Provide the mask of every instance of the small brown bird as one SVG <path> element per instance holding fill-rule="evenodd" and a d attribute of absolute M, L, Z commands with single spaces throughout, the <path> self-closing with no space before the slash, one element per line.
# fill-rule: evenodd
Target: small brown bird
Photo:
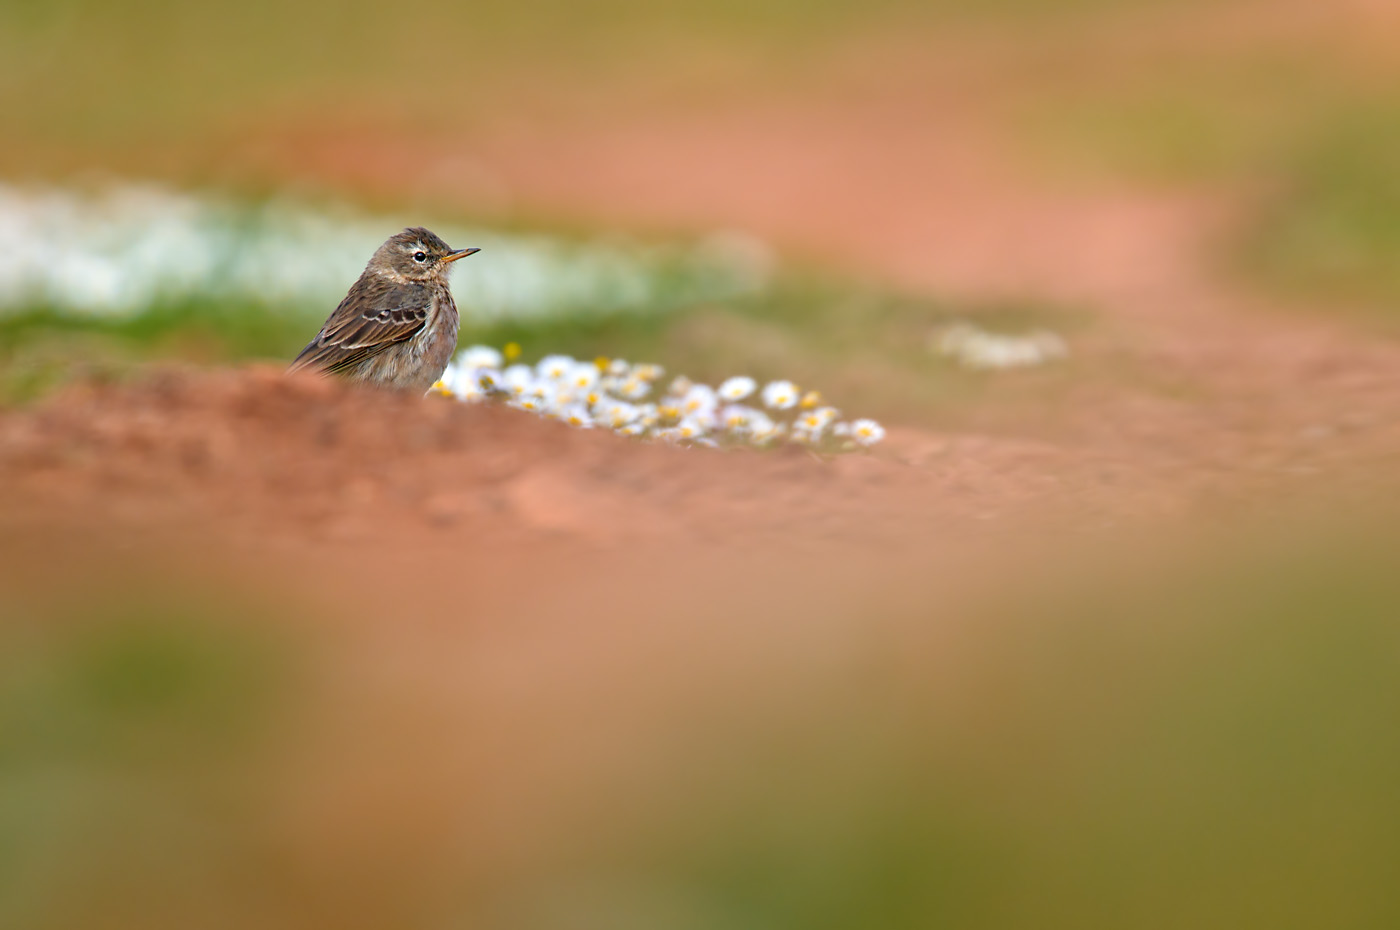
<path fill-rule="evenodd" d="M 460 318 L 446 281 L 453 262 L 480 251 L 476 248 L 454 250 L 429 230 L 414 226 L 389 238 L 374 254 L 361 275 L 315 337 L 292 362 L 289 371 L 314 370 L 338 375 L 353 381 L 423 394 L 439 379 L 456 348 Z"/>

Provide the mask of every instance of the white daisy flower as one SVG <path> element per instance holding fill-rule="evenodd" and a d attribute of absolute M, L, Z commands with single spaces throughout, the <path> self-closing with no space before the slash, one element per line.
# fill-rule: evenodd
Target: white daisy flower
<path fill-rule="evenodd" d="M 501 375 L 500 370 L 485 368 L 473 369 L 473 381 L 486 394 L 500 393 L 503 389 L 500 383 Z"/>
<path fill-rule="evenodd" d="M 693 384 L 683 396 L 680 404 L 682 415 L 695 415 L 703 413 L 712 413 L 718 405 L 718 399 L 715 391 L 707 385 L 701 384 Z"/>
<path fill-rule="evenodd" d="M 1038 365 L 1065 358 L 1068 354 L 1068 347 L 1062 337 L 1043 329 L 1020 335 L 1009 335 L 993 333 L 962 322 L 950 327 L 935 336 L 932 347 L 936 352 L 953 358 L 966 367 L 983 370 L 1005 369 Z"/>
<path fill-rule="evenodd" d="M 532 396 L 520 396 L 508 402 L 508 405 L 514 408 L 538 414 L 545 412 L 546 408 L 545 402 L 540 398 Z"/>
<path fill-rule="evenodd" d="M 457 366 L 455 362 L 449 361 L 438 381 L 429 390 L 443 390 L 450 394 L 453 385 L 458 377 L 462 375 L 462 370 Z"/>
<path fill-rule="evenodd" d="M 474 368 L 465 368 L 453 365 L 449 365 L 443 376 L 443 380 L 446 386 L 457 399 L 467 402 L 476 402 L 482 400 L 486 397 L 486 392 L 481 383 L 482 372 L 486 369 Z"/>
<path fill-rule="evenodd" d="M 770 417 L 761 411 L 756 409 L 749 411 L 748 421 L 743 429 L 750 440 L 758 442 L 765 441 L 772 438 L 776 429 L 776 424 Z"/>
<path fill-rule="evenodd" d="M 744 405 L 732 404 L 727 406 L 721 411 L 720 420 L 724 428 L 728 431 L 740 434 L 744 433 L 752 421 L 753 415 L 758 412 Z"/>
<path fill-rule="evenodd" d="M 576 364 L 575 360 L 568 355 L 548 355 L 537 363 L 536 370 L 539 377 L 553 381 L 560 381 L 572 372 Z"/>
<path fill-rule="evenodd" d="M 880 442 L 885 437 L 885 430 L 879 423 L 871 419 L 859 419 L 852 422 L 850 433 L 852 438 L 861 446 L 868 447 Z"/>
<path fill-rule="evenodd" d="M 647 432 L 647 427 L 638 422 L 633 422 L 621 427 L 615 430 L 618 434 L 626 436 L 637 437 L 645 436 Z"/>
<path fill-rule="evenodd" d="M 796 405 L 801 397 L 796 385 L 789 381 L 772 381 L 764 387 L 762 393 L 762 401 L 769 409 L 784 410 L 790 409 Z"/>
<path fill-rule="evenodd" d="M 576 389 L 585 390 L 592 388 L 597 382 L 599 378 L 599 371 L 596 365 L 589 363 L 575 363 L 571 368 L 563 380 L 571 387 Z"/>
<path fill-rule="evenodd" d="M 534 373 L 529 366 L 522 364 L 514 364 L 503 370 L 497 382 L 502 389 L 508 393 L 517 396 L 525 395 L 533 388 L 535 380 Z"/>
<path fill-rule="evenodd" d="M 585 405 L 574 403 L 560 409 L 558 417 L 561 421 L 573 427 L 586 429 L 594 427 L 594 420 Z"/>
<path fill-rule="evenodd" d="M 692 418 L 684 418 L 673 429 L 677 439 L 688 440 L 700 439 L 707 432 L 703 423 Z"/>
<path fill-rule="evenodd" d="M 804 441 L 818 442 L 825 432 L 836 420 L 837 414 L 835 408 L 823 407 L 800 415 L 793 424 L 794 435 L 795 439 L 799 431 L 805 435 L 800 438 Z"/>
<path fill-rule="evenodd" d="M 631 373 L 632 376 L 648 382 L 654 382 L 659 380 L 664 374 L 664 368 L 655 364 L 648 363 L 646 364 L 640 364 L 634 367 Z"/>
<path fill-rule="evenodd" d="M 691 389 L 695 385 L 692 380 L 683 375 L 674 378 L 668 389 L 668 394 L 678 397 L 684 397 Z"/>
<path fill-rule="evenodd" d="M 651 382 L 638 377 L 635 373 L 621 380 L 611 389 L 619 396 L 628 400 L 639 400 L 646 396 L 651 388 Z"/>
<path fill-rule="evenodd" d="M 718 392 L 721 397 L 730 401 L 740 401 L 752 394 L 756 387 L 756 383 L 754 379 L 744 376 L 736 376 L 728 379 L 721 384 Z"/>
<path fill-rule="evenodd" d="M 624 377 L 629 373 L 630 369 L 629 363 L 622 359 L 613 359 L 608 363 L 607 370 L 608 374 L 618 378 Z"/>
<path fill-rule="evenodd" d="M 626 402 L 609 398 L 606 398 L 595 407 L 593 412 L 597 419 L 615 430 L 638 420 L 639 412 L 636 406 Z"/>
<path fill-rule="evenodd" d="M 500 351 L 488 346 L 474 345 L 460 351 L 457 356 L 457 364 L 464 368 L 479 368 L 500 369 L 505 362 Z"/>
<path fill-rule="evenodd" d="M 762 420 L 755 424 L 751 424 L 749 428 L 751 440 L 756 444 L 763 445 L 778 441 L 784 436 L 786 429 L 786 424 L 774 421 L 770 418 L 764 416 Z"/>

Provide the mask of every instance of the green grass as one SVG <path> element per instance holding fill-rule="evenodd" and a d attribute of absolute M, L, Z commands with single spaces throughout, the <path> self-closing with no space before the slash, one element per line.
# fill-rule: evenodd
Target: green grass
<path fill-rule="evenodd" d="M 172 593 L 165 583 L 138 591 L 132 584 L 97 583 L 98 566 L 79 566 L 86 590 L 78 603 L 38 605 L 0 596 L 0 835 L 0 925 L 18 928 L 73 926 L 169 926 L 148 912 L 133 921 L 155 894 L 163 899 L 162 910 L 198 907 L 235 872 L 247 868 L 253 809 L 247 788 L 284 713 L 290 650 L 265 628 L 250 630 L 248 619 L 268 612 L 245 601 L 242 594 Z"/>
<path fill-rule="evenodd" d="M 1394 167 L 1400 157 L 1400 108 L 1386 73 L 1353 68 L 1340 52 L 1299 46 L 1236 48 L 1190 56 L 1171 48 L 1108 72 L 1094 66 L 1054 81 L 1022 107 L 1019 117 L 1023 137 L 1047 163 L 1078 177 L 1129 179 L 1158 186 L 1212 189 L 1237 194 L 1248 211 L 1216 265 L 1292 303 L 1371 309 L 1370 318 L 1394 323 L 1400 316 L 1400 186 Z"/>
<path fill-rule="evenodd" d="M 822 391 L 828 400 L 854 415 L 880 416 L 904 422 L 932 422 L 977 401 L 994 383 L 1021 382 L 1040 392 L 1071 381 L 1071 366 L 996 376 L 965 371 L 930 351 L 928 338 L 940 327 L 963 319 L 1007 332 L 1045 326 L 1069 334 L 1090 324 L 1088 313 L 1030 303 L 970 307 L 889 292 L 870 286 L 790 274 L 762 293 L 723 302 L 691 304 L 663 312 L 596 313 L 482 324 L 465 315 L 459 345 L 520 343 L 527 362 L 558 352 L 589 359 L 601 356 L 662 364 L 669 372 L 715 383 L 737 373 L 765 380 L 785 378 Z M 280 307 L 210 302 L 164 305 L 130 318 L 77 317 L 46 309 L 0 319 L 0 399 L 11 403 L 35 400 L 74 378 L 93 375 L 120 376 L 153 361 L 178 361 L 201 365 L 267 360 L 282 363 L 292 359 L 320 326 L 320 316 Z"/>
<path fill-rule="evenodd" d="M 1012 119 L 1029 151 L 1048 165 L 1090 177 L 1128 176 L 1161 184 L 1249 180 L 1255 182 L 1284 166 L 1281 160 L 1336 114 L 1385 85 L 1380 79 L 1351 75 L 1342 55 L 1297 44 L 1229 43 L 1199 48 L 1184 42 L 1166 42 L 1130 59 L 1113 55 L 1111 47 L 1086 41 L 1069 51 L 1058 51 L 1047 60 L 1061 66 L 1019 97 Z"/>
<path fill-rule="evenodd" d="M 1187 84 L 1111 93 L 1053 117 L 1054 107 L 1039 117 L 1057 155 L 1077 171 L 1128 176 L 1157 183 L 1206 185 L 1251 190 L 1248 213 L 1218 265 L 1291 303 L 1318 305 L 1391 326 L 1400 322 L 1400 173 L 1400 104 L 1391 96 L 1325 86 L 1327 81 L 1280 83 L 1265 92 L 1256 80 L 1225 71 L 1213 86 Z"/>
<path fill-rule="evenodd" d="M 118 318 L 70 315 L 47 308 L 0 317 L 0 401 L 12 403 L 33 401 L 76 379 L 95 376 L 112 377 L 135 371 L 152 361 L 178 361 L 199 364 L 229 363 L 256 358 L 288 358 L 315 333 L 317 322 L 285 311 L 257 305 L 227 304 L 212 301 L 155 307 L 141 315 Z"/>
<path fill-rule="evenodd" d="M 1314 299 L 1331 298 L 1375 309 L 1375 317 L 1400 326 L 1400 171 L 1400 105 L 1392 103 L 1344 113 L 1327 121 L 1288 157 L 1283 183 L 1251 225 L 1242 250 L 1245 267 L 1279 291 Z"/>

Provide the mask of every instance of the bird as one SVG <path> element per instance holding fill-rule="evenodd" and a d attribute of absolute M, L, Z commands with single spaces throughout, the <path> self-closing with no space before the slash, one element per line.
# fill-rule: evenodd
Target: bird
<path fill-rule="evenodd" d="M 456 261 L 479 252 L 479 248 L 452 249 L 440 237 L 423 227 L 410 227 L 390 237 L 374 253 L 362 273 L 316 335 L 289 366 L 288 374 L 308 370 L 339 376 L 350 381 L 399 391 L 425 393 L 439 380 L 456 348 L 460 318 L 448 286 L 448 274 Z"/>

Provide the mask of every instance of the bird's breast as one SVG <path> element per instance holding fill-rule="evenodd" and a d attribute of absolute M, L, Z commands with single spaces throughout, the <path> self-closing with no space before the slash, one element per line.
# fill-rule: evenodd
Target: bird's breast
<path fill-rule="evenodd" d="M 425 326 L 416 340 L 423 376 L 427 380 L 424 390 L 440 378 L 456 349 L 460 322 L 459 314 L 451 295 L 445 287 L 434 294 Z"/>

